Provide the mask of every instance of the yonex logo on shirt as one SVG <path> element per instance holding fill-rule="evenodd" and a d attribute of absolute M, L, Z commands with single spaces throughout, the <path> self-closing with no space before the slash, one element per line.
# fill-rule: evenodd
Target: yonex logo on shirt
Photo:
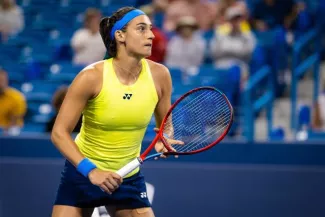
<path fill-rule="evenodd" d="M 123 97 L 123 99 L 127 99 L 130 100 L 132 96 L 132 94 L 129 94 L 125 93 Z"/>

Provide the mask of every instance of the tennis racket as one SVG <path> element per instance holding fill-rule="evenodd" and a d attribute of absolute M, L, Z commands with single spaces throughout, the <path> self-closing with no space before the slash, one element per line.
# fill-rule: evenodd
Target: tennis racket
<path fill-rule="evenodd" d="M 161 155 L 189 155 L 199 153 L 207 150 L 219 143 L 226 135 L 230 129 L 233 121 L 233 109 L 228 99 L 222 92 L 215 88 L 211 87 L 199 87 L 188 92 L 182 96 L 173 104 L 164 118 L 157 134 L 147 149 L 137 158 L 133 160 L 116 172 L 122 177 L 124 177 L 138 167 L 145 161 L 155 158 Z M 155 146 L 157 142 L 161 142 L 164 146 L 166 151 L 162 153 L 157 153 L 147 156 Z M 183 144 L 172 144 L 176 141 L 183 141 Z"/>

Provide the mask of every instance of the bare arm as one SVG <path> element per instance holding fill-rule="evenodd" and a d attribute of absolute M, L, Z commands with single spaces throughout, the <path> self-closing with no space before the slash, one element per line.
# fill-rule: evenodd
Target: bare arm
<path fill-rule="evenodd" d="M 171 76 L 169 70 L 164 66 L 159 64 L 155 64 L 155 66 L 152 70 L 155 74 L 154 78 L 159 97 L 159 100 L 156 106 L 154 113 L 156 122 L 156 126 L 155 131 L 158 132 L 163 120 L 169 110 L 171 106 L 171 102 L 172 84 Z M 168 120 L 164 129 L 164 134 L 167 134 L 166 140 L 169 145 L 180 144 L 185 144 L 181 141 L 173 140 L 174 133 L 174 129 L 172 123 L 172 116 L 170 115 Z M 162 142 L 157 142 L 154 149 L 158 152 L 168 152 Z M 159 157 L 166 158 L 164 154 Z"/>
<path fill-rule="evenodd" d="M 159 128 L 164 118 L 171 106 L 171 98 L 172 86 L 172 82 L 169 70 L 165 67 L 164 66 L 160 66 L 158 70 L 160 71 L 156 74 L 159 74 L 159 84 L 161 91 L 161 95 L 155 110 L 155 114 L 156 126 Z M 171 129 L 166 129 L 168 130 L 164 133 L 167 133 L 170 137 L 172 133 L 172 127 Z"/>
<path fill-rule="evenodd" d="M 78 74 L 75 79 L 70 86 L 66 96 L 61 107 L 54 125 L 51 136 L 52 141 L 60 152 L 72 163 L 77 166 L 84 157 L 73 140 L 71 134 L 78 121 L 83 110 L 88 100 L 94 97 L 97 93 L 96 87 L 100 86 L 100 78 L 98 75 L 99 72 L 92 68 L 83 71 Z"/>

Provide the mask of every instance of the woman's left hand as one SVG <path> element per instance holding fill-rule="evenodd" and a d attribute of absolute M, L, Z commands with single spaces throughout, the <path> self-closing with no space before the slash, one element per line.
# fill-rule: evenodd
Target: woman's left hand
<path fill-rule="evenodd" d="M 165 137 L 166 142 L 169 144 L 171 149 L 176 152 L 176 150 L 171 146 L 174 145 L 184 145 L 184 142 L 183 141 L 170 139 Z M 163 153 L 168 152 L 168 151 L 165 146 L 161 141 L 158 141 L 155 146 L 155 150 L 159 153 Z M 157 134 L 159 131 L 159 129 L 158 128 L 154 128 L 154 130 Z M 163 154 L 159 157 L 163 158 L 166 158 L 167 156 Z M 175 155 L 176 158 L 178 158 L 178 155 Z M 156 159 L 158 159 L 158 157 L 154 159 L 158 160 Z"/>

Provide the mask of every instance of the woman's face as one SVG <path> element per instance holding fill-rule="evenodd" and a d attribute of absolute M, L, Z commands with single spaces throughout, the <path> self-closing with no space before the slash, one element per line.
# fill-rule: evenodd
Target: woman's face
<path fill-rule="evenodd" d="M 152 31 L 152 24 L 148 16 L 144 15 L 140 15 L 129 22 L 126 28 L 126 32 L 123 32 L 125 39 L 124 37 L 124 42 L 128 53 L 132 53 L 138 56 L 143 57 L 147 57 L 151 55 L 152 45 L 154 37 L 155 37 Z"/>

